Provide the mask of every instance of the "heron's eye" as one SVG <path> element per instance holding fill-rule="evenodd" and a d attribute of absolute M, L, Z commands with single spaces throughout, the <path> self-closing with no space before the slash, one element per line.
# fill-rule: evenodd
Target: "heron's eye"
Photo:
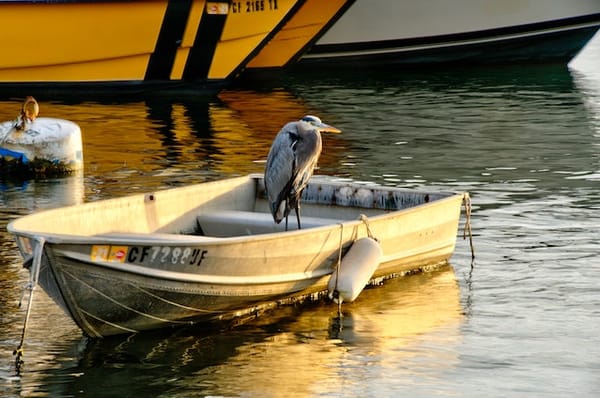
<path fill-rule="evenodd" d="M 301 120 L 305 122 L 307 122 L 313 125 L 321 123 L 321 120 L 315 116 L 307 115 L 308 116 L 304 116 Z"/>

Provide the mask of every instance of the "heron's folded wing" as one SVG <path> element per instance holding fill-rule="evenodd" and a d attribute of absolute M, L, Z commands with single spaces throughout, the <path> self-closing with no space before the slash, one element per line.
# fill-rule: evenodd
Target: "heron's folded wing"
<path fill-rule="evenodd" d="M 270 207 L 276 221 L 280 221 L 284 216 L 285 206 L 281 206 L 282 202 L 286 199 L 290 192 L 292 182 L 294 178 L 294 164 L 295 160 L 294 153 L 291 147 L 291 143 L 286 141 L 285 136 L 278 136 L 274 142 L 268 157 L 265 172 L 265 185 L 268 197 Z"/>

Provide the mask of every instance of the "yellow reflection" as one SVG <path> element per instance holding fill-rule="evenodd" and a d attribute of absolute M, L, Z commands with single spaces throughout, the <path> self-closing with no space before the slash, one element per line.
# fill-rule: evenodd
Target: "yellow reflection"
<path fill-rule="evenodd" d="M 154 132 L 155 123 L 149 119 L 147 106 L 143 101 L 127 103 L 104 104 L 88 102 L 73 104 L 60 104 L 38 100 L 40 104 L 40 115 L 70 120 L 78 124 L 81 128 L 84 157 L 84 173 L 104 174 L 116 168 L 129 166 L 144 171 L 148 171 L 152 169 L 151 163 L 147 161 L 148 157 L 164 153 L 159 136 Z M 1 120 L 9 120 L 16 117 L 17 106 L 8 102 L 2 108 L 5 114 L 0 114 Z M 15 109 L 11 114 L 10 109 Z"/>
<path fill-rule="evenodd" d="M 354 395 L 353 387 L 364 389 L 365 379 L 370 389 L 376 389 L 378 380 L 408 384 L 419 378 L 419 372 L 426 372 L 429 378 L 445 374 L 458 363 L 456 346 L 461 342 L 460 326 L 463 318 L 458 285 L 452 267 L 447 267 L 437 272 L 389 280 L 382 286 L 366 289 L 354 303 L 343 306 L 343 316 L 340 327 L 335 304 L 323 301 L 311 304 L 283 307 L 262 314 L 252 322 L 232 330 L 210 331 L 198 326 L 188 329 L 161 330 L 133 335 L 88 341 L 85 351 L 77 355 L 78 366 L 55 370 L 62 377 L 78 372 L 79 376 L 68 383 L 57 387 L 66 389 L 59 395 L 68 395 L 97 388 L 98 380 L 114 376 L 122 396 L 168 395 L 178 388 L 188 391 L 191 385 L 201 396 L 254 396 L 269 397 L 333 395 Z M 156 383 L 145 386 L 114 375 L 114 367 L 127 367 L 133 364 L 136 370 L 156 379 Z M 54 340 L 64 342 L 65 348 L 39 343 L 40 351 L 54 349 L 58 356 L 65 356 L 69 346 L 76 347 L 79 335 L 69 322 L 66 338 Z M 51 329 L 62 333 L 62 328 L 48 324 L 36 325 L 42 332 Z M 31 336 L 30 341 L 48 341 L 38 336 Z M 35 377 L 43 377 L 47 372 L 36 372 Z M 58 378 L 49 370 L 51 380 Z M 98 360 L 110 366 L 98 366 Z"/>
<path fill-rule="evenodd" d="M 283 89 L 266 92 L 247 90 L 225 90 L 216 98 L 202 98 L 170 96 L 147 97 L 140 99 L 117 98 L 114 102 L 101 103 L 88 101 L 71 103 L 68 99 L 64 102 L 51 102 L 38 98 L 41 116 L 69 119 L 81 127 L 84 156 L 84 174 L 106 178 L 125 178 L 132 173 L 142 176 L 169 173 L 177 169 L 186 169 L 190 172 L 209 166 L 212 171 L 226 175 L 262 172 L 271 143 L 277 133 L 289 121 L 298 120 L 306 114 L 315 114 L 329 124 L 335 125 L 337 121 L 329 119 L 326 111 L 308 107 L 303 101 Z M 323 150 L 318 167 L 336 168 L 345 152 L 345 134 L 323 133 Z M 22 104 L 22 99 L 18 98 L 11 101 L 0 101 L 0 120 L 15 120 Z"/>
<path fill-rule="evenodd" d="M 315 114 L 323 119 L 327 123 L 335 125 L 334 121 L 327 120 L 327 115 L 317 110 L 309 108 L 302 100 L 283 90 L 275 90 L 268 92 L 260 92 L 249 90 L 225 90 L 218 96 L 224 106 L 214 105 L 210 110 L 210 121 L 215 137 L 215 143 L 220 150 L 215 156 L 218 161 L 217 169 L 226 173 L 239 172 L 241 165 L 254 165 L 251 171 L 262 171 L 272 141 L 281 128 L 289 121 L 298 120 L 306 114 Z M 333 149 L 341 147 L 342 137 L 329 134 L 323 134 L 324 148 L 319 164 L 329 166 L 336 164 L 341 152 Z"/>
<path fill-rule="evenodd" d="M 391 368 L 398 377 L 410 377 L 412 372 L 405 362 L 419 356 L 421 366 L 436 369 L 453 367 L 458 361 L 455 347 L 460 340 L 459 328 L 462 318 L 459 289 L 452 267 L 439 272 L 402 278 L 389 281 L 383 286 L 365 290 L 354 303 L 343 305 L 343 317 L 339 323 L 336 319 L 337 307 L 331 303 L 301 312 L 295 321 L 284 327 L 283 331 L 260 343 L 253 343 L 241 346 L 227 363 L 215 366 L 213 376 L 223 383 L 234 378 L 244 393 L 259 393 L 263 396 L 308 396 L 329 391 L 338 391 L 337 387 L 359 382 L 365 366 L 384 372 Z M 278 376 L 273 378 L 271 373 L 275 368 Z"/>

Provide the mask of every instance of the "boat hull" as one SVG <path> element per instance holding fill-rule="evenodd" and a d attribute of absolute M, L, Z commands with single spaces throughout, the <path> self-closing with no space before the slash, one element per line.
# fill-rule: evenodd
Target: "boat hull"
<path fill-rule="evenodd" d="M 332 0 L 325 2 L 318 0 L 306 0 L 294 15 L 272 38 L 247 65 L 248 72 L 283 68 L 292 64 L 309 48 L 313 45 L 326 29 L 334 23 L 355 0 Z"/>
<path fill-rule="evenodd" d="M 355 185 L 312 182 L 304 193 L 303 211 L 306 229 L 283 232 L 281 225 L 274 224 L 270 215 L 261 211 L 267 206 L 261 178 L 246 177 L 144 195 L 86 204 L 27 216 L 8 225 L 25 258 L 32 258 L 36 246 L 43 245 L 43 255 L 40 259 L 39 284 L 73 319 L 88 336 L 97 337 L 200 322 L 234 321 L 280 302 L 299 299 L 325 291 L 339 256 L 347 251 L 355 240 L 371 235 L 378 239 L 384 256 L 371 279 L 377 280 L 445 265 L 454 250 L 463 194 L 404 193 Z M 163 220 L 121 232 L 142 215 Z M 203 195 L 205 203 L 195 208 L 185 202 Z M 46 224 L 55 217 L 61 217 L 61 226 L 53 229 Z M 233 205 L 233 210 L 221 211 L 216 203 Z M 252 197 L 253 209 L 242 209 Z M 176 202 L 179 216 L 170 215 Z M 81 217 L 91 220 L 91 224 L 80 221 Z M 78 223 L 87 225 L 87 229 L 76 227 Z M 131 219 L 129 224 L 122 218 L 128 215 Z M 188 228 L 195 224 L 194 236 Z M 226 229 L 231 236 L 220 236 Z M 222 218 L 211 223 L 220 212 Z M 232 230 L 235 223 L 242 232 Z M 341 224 L 331 223 L 332 216 Z M 400 203 L 405 209 L 395 209 Z"/>
<path fill-rule="evenodd" d="M 275 7 L 268 5 L 252 9 L 236 6 L 240 2 L 211 2 L 203 0 L 145 0 L 144 1 L 13 1 L 0 3 L 1 46 L 6 55 L 0 61 L 0 90 L 18 89 L 26 85 L 39 90 L 46 88 L 57 90 L 116 88 L 131 91 L 177 88 L 183 83 L 195 83 L 193 89 L 221 88 L 222 84 L 236 77 L 250 60 L 287 19 L 293 15 L 300 2 L 292 0 L 278 0 Z"/>
<path fill-rule="evenodd" d="M 375 3 L 359 0 L 333 25 L 301 59 L 300 67 L 333 67 L 380 66 L 413 67 L 427 65 L 467 65 L 482 64 L 560 62 L 565 64 L 577 54 L 594 35 L 600 26 L 600 3 L 593 0 L 579 0 L 571 2 L 538 0 L 526 2 L 507 2 L 462 0 L 449 3 L 439 0 L 424 2 L 407 2 L 379 1 Z"/>

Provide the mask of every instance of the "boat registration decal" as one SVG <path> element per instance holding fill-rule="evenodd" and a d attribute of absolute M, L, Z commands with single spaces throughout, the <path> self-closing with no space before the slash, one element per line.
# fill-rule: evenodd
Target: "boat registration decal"
<path fill-rule="evenodd" d="M 232 13 L 251 13 L 258 12 L 271 11 L 278 10 L 278 0 L 256 0 L 252 1 L 236 1 L 232 2 L 231 7 Z"/>
<path fill-rule="evenodd" d="M 131 246 L 93 245 L 90 254 L 91 261 L 102 261 L 138 264 L 154 264 L 193 265 L 200 266 L 203 260 L 206 258 L 208 251 L 203 249 L 190 247 L 156 246 Z"/>
<path fill-rule="evenodd" d="M 207 14 L 212 15 L 227 15 L 229 10 L 229 3 L 225 2 L 207 2 L 206 5 Z"/>
<path fill-rule="evenodd" d="M 193 265 L 200 266 L 202 262 L 206 257 L 208 251 L 203 249 L 188 247 L 166 246 L 144 246 L 138 247 L 134 246 L 129 248 L 127 256 L 127 262 L 137 264 L 154 264 Z"/>
<path fill-rule="evenodd" d="M 127 256 L 128 248 L 127 246 L 96 245 L 93 245 L 91 250 L 90 257 L 92 261 L 100 261 L 119 262 L 124 263 Z"/>

